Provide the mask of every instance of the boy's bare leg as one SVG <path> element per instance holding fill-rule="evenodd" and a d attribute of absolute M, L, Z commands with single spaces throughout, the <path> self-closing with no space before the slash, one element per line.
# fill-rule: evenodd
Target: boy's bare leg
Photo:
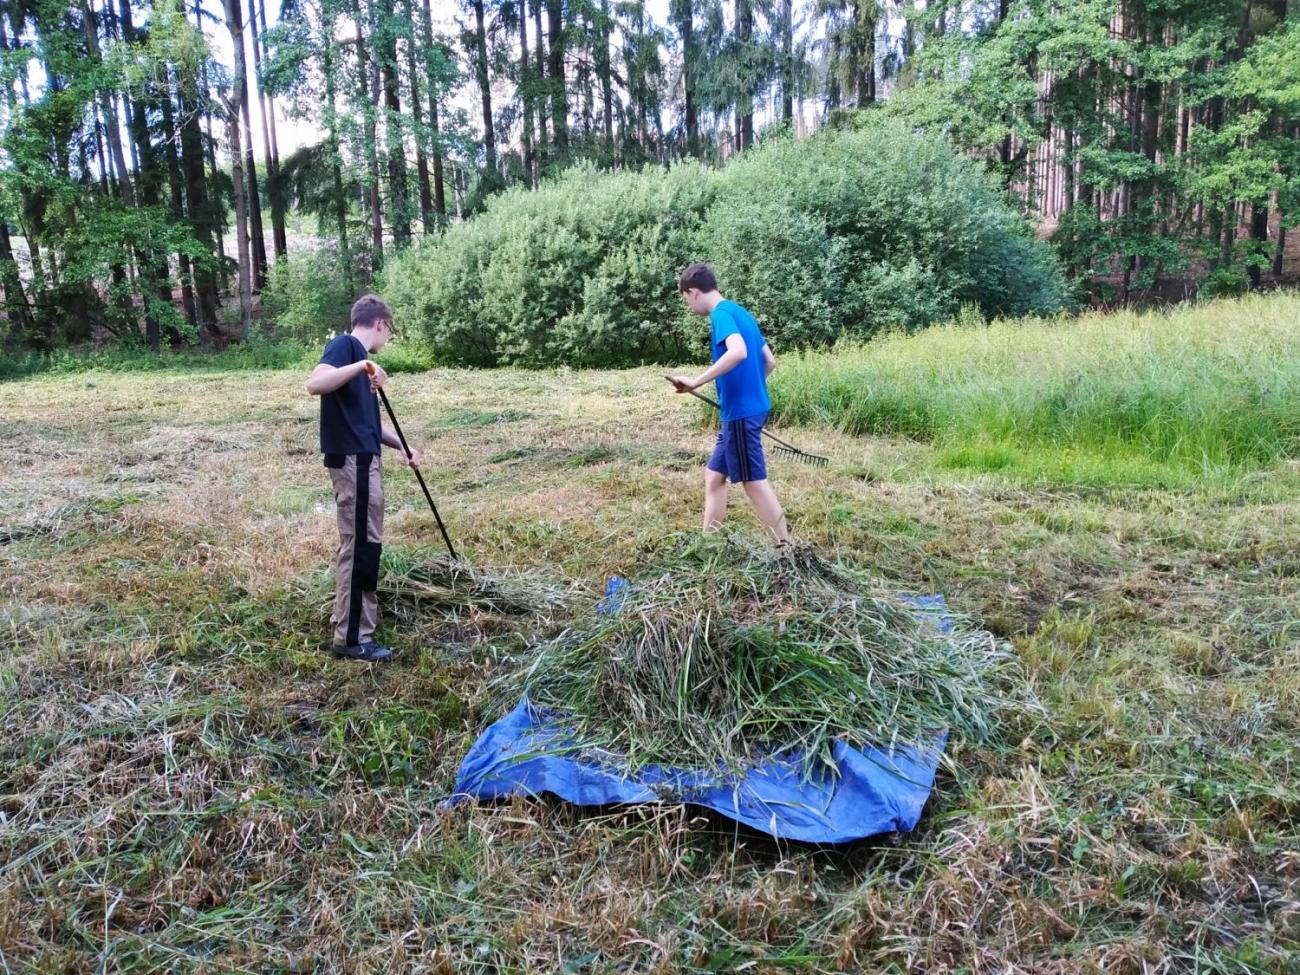
<path fill-rule="evenodd" d="M 725 516 L 727 501 L 727 484 L 725 475 L 710 469 L 705 470 L 705 504 L 703 522 L 703 532 L 707 534 L 719 530 Z"/>
<path fill-rule="evenodd" d="M 789 534 L 782 508 L 768 481 L 764 480 L 745 482 L 743 486 L 748 497 L 762 523 L 778 542 L 788 541 Z"/>

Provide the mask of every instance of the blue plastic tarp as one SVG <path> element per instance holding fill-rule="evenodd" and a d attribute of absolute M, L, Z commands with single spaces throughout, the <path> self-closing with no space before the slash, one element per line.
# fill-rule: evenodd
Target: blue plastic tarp
<path fill-rule="evenodd" d="M 564 713 L 535 708 L 525 698 L 509 713 L 486 729 L 468 752 L 458 771 L 454 797 L 494 800 L 511 796 L 538 796 L 548 793 L 577 805 L 592 806 L 658 802 L 683 802 L 705 807 L 776 838 L 821 843 L 843 843 L 890 831 L 905 832 L 914 828 L 931 791 L 946 735 L 937 732 L 931 745 L 921 748 L 900 746 L 888 751 L 873 748 L 857 749 L 837 740 L 832 747 L 835 775 L 820 767 L 807 774 L 803 755 L 797 750 L 776 751 L 764 762 L 738 776 L 724 769 L 705 771 L 647 765 L 632 775 L 619 767 L 618 756 L 576 748 Z M 949 628 L 943 598 L 908 597 L 922 611 L 935 614 L 941 627 Z M 625 589 L 614 585 L 606 593 L 618 600 L 604 611 L 616 611 Z"/>

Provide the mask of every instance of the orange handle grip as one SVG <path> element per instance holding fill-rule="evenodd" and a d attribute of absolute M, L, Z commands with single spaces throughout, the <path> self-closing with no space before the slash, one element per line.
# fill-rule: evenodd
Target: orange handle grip
<path fill-rule="evenodd" d="M 366 371 L 369 375 L 374 376 L 375 374 L 375 367 L 372 361 L 367 359 L 365 362 L 365 367 Z"/>

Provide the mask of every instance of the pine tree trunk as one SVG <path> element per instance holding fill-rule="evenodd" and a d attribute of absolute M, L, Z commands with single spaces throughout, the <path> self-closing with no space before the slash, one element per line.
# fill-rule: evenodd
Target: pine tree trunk
<path fill-rule="evenodd" d="M 562 0 L 546 0 L 548 16 L 549 62 L 549 78 L 554 138 L 557 154 L 562 157 L 566 155 L 569 143 L 568 132 L 568 114 L 567 93 L 564 64 L 565 47 Z"/>
<path fill-rule="evenodd" d="M 737 37 L 740 55 L 740 81 L 737 106 L 737 148 L 742 151 L 753 144 L 753 100 L 754 96 L 751 63 L 752 58 L 751 47 L 753 24 L 753 14 L 751 0 L 736 0 L 735 10 Z"/>
<path fill-rule="evenodd" d="M 30 343 L 33 338 L 33 321 L 30 306 L 24 289 L 20 272 L 13 252 L 7 219 L 0 216 L 0 290 L 4 297 L 4 310 L 12 331 L 22 340 Z M 9 52 L 9 45 L 4 16 L 0 13 L 0 52 Z M 5 86 L 5 97 L 11 118 L 13 118 L 15 102 L 12 86 Z"/>
<path fill-rule="evenodd" d="M 134 209 L 137 204 L 134 189 L 128 174 L 121 138 L 115 101 L 107 89 L 99 89 L 97 93 L 105 119 L 106 135 L 115 172 L 115 178 L 119 199 L 127 206 Z M 90 0 L 83 0 L 82 8 L 88 55 L 96 64 L 101 60 L 98 36 L 97 22 Z M 123 323 L 138 330 L 138 325 L 133 320 L 133 312 L 127 307 L 120 307 L 117 312 Z M 111 268 L 115 284 L 122 285 L 127 281 L 126 270 L 118 265 Z M 46 72 L 51 81 L 52 91 L 57 91 L 56 77 L 47 65 Z M 31 247 L 34 265 L 37 260 L 35 245 Z M 156 328 L 150 329 L 146 325 L 146 330 L 156 332 Z M 29 234 L 29 246 L 34 244 Z"/>
<path fill-rule="evenodd" d="M 383 263 L 383 219 L 380 188 L 380 165 L 378 155 L 376 113 L 379 101 L 378 72 L 368 54 L 361 24 L 357 22 L 355 36 L 358 58 L 358 79 L 360 104 L 364 106 L 365 116 L 364 134 L 367 176 L 367 204 L 369 212 L 371 229 L 372 275 L 378 273 Z"/>
<path fill-rule="evenodd" d="M 149 136 L 146 107 L 138 98 L 130 102 L 129 129 L 138 162 L 137 178 L 142 206 L 155 207 L 161 203 L 162 174 Z M 171 281 L 166 255 L 149 251 L 139 252 L 139 259 L 154 294 L 161 307 L 170 307 L 172 303 Z M 130 47 L 134 47 L 138 40 L 133 24 L 129 0 L 119 0 L 119 18 L 123 41 Z M 157 350 L 161 344 L 161 324 L 157 314 L 152 311 L 146 301 L 145 316 L 146 341 L 151 349 Z M 180 338 L 171 333 L 168 340 Z"/>
<path fill-rule="evenodd" d="M 528 13 L 526 0 L 519 0 L 518 6 L 520 19 L 519 24 L 520 57 L 519 70 L 519 94 L 521 105 L 523 126 L 522 137 L 522 160 L 525 174 L 531 188 L 536 189 L 538 184 L 533 147 L 533 88 L 531 64 L 529 59 L 527 33 Z"/>
<path fill-rule="evenodd" d="M 646 34 L 644 23 L 645 8 L 643 0 L 636 0 L 634 5 L 635 13 L 635 26 L 634 57 L 629 66 L 629 80 L 635 112 L 637 137 L 644 157 L 648 157 L 652 152 L 647 94 L 648 84 L 645 75 L 641 47 L 645 42 Z"/>
<path fill-rule="evenodd" d="M 399 249 L 409 243 L 411 235 L 411 216 L 408 201 L 408 186 L 406 158 L 397 71 L 396 40 L 388 19 L 393 15 L 384 13 L 385 21 L 377 25 L 378 55 L 383 86 L 385 142 L 392 226 L 395 247 Z"/>
<path fill-rule="evenodd" d="M 1251 289 L 1258 289 L 1262 283 L 1262 268 L 1259 262 L 1264 260 L 1268 250 L 1268 234 L 1269 212 L 1268 204 L 1255 204 L 1252 208 L 1252 216 L 1250 228 L 1250 234 L 1254 248 L 1251 257 L 1251 262 L 1248 266 L 1248 273 Z"/>
<path fill-rule="evenodd" d="M 412 32 L 406 44 L 408 73 L 411 98 L 411 113 L 414 129 L 417 164 L 417 175 L 421 220 L 425 233 L 429 232 L 433 224 L 432 201 L 429 168 L 423 132 L 423 114 L 420 96 L 420 76 L 417 68 L 415 27 L 416 15 L 414 0 L 406 0 L 406 15 L 412 26 Z"/>
<path fill-rule="evenodd" d="M 546 76 L 545 42 L 541 20 L 541 11 L 544 0 L 533 0 L 531 9 L 534 28 L 536 73 L 538 93 L 536 101 L 537 129 L 537 152 L 539 173 L 549 156 L 548 122 L 550 98 L 550 83 Z"/>
<path fill-rule="evenodd" d="M 439 118 L 439 102 L 440 94 L 438 82 L 428 57 L 433 52 L 430 0 L 424 0 L 421 26 L 425 51 L 428 86 L 429 126 L 430 130 L 433 168 L 433 206 L 437 218 L 436 223 L 440 226 L 445 223 L 447 216 L 444 171 L 444 165 Z"/>
<path fill-rule="evenodd" d="M 877 0 L 854 0 L 854 26 L 856 58 L 854 68 L 854 75 L 857 106 L 861 108 L 874 103 L 876 95 L 875 58 L 876 31 L 878 17 Z"/>
<path fill-rule="evenodd" d="M 684 118 L 686 141 L 686 151 L 689 156 L 699 158 L 701 154 L 696 90 L 699 65 L 697 43 L 694 34 L 693 0 L 674 0 L 672 14 L 680 35 L 682 55 Z"/>
<path fill-rule="evenodd" d="M 244 179 L 243 164 L 246 157 L 242 150 L 241 139 L 243 132 L 241 93 L 246 91 L 242 50 L 242 32 L 238 29 L 240 8 L 238 0 L 224 0 L 227 22 L 236 52 L 231 92 L 227 102 L 227 123 L 231 157 L 238 254 L 238 295 L 240 314 L 239 339 L 247 338 L 251 330 L 253 277 L 253 256 L 249 238 L 249 212 L 247 186 Z"/>
<path fill-rule="evenodd" d="M 594 94 L 592 80 L 592 71 L 590 63 L 587 58 L 581 58 L 578 65 L 576 83 L 581 96 L 582 112 L 582 131 L 584 139 L 589 142 L 593 129 L 594 107 Z M 591 24 L 586 26 L 590 30 Z"/>
<path fill-rule="evenodd" d="M 173 220 L 178 224 L 183 224 L 185 220 L 183 193 L 183 181 L 178 154 L 180 135 L 176 128 L 174 111 L 171 98 L 172 82 L 168 78 L 168 95 L 161 100 L 165 137 L 164 141 L 166 162 L 170 192 L 170 210 Z M 182 302 L 187 322 L 191 329 L 197 330 L 198 324 L 194 291 L 192 284 L 193 276 L 189 255 L 180 251 L 176 256 L 181 280 Z M 168 336 L 170 344 L 174 347 L 180 344 L 181 336 L 172 329 Z"/>
<path fill-rule="evenodd" d="M 794 92 L 793 31 L 793 0 L 782 0 L 781 29 L 781 75 L 782 121 L 788 125 L 793 122 Z"/>
<path fill-rule="evenodd" d="M 21 275 L 14 254 L 6 217 L 0 216 L 0 290 L 4 297 L 4 311 L 12 330 L 23 340 L 31 342 L 33 336 L 33 323 L 30 306 L 23 285 Z M 0 12 L 0 52 L 8 52 L 10 48 L 4 16 Z M 5 100 L 11 119 L 14 113 L 15 101 L 12 86 L 5 86 Z M 104 168 L 101 151 L 100 169 L 102 174 Z"/>
<path fill-rule="evenodd" d="M 342 159 L 337 119 L 337 86 L 334 56 L 334 39 L 327 34 L 322 41 L 322 70 L 325 88 L 325 119 L 333 192 L 333 207 L 341 261 L 347 293 L 351 297 L 356 294 L 356 285 L 353 275 L 349 230 L 347 224 L 347 203 L 342 174 Z"/>
<path fill-rule="evenodd" d="M 244 157 L 241 173 L 246 175 L 246 214 L 249 224 L 253 262 L 252 268 L 254 287 L 259 290 L 265 286 L 267 267 L 266 251 L 256 173 L 255 150 L 253 145 L 248 76 L 243 34 L 244 30 L 240 0 L 224 0 L 226 21 L 233 49 L 234 78 L 239 82 L 233 93 L 240 110 L 238 118 L 242 121 L 241 142 Z"/>
<path fill-rule="evenodd" d="M 474 37 L 475 51 L 475 72 L 479 88 L 484 130 L 484 141 L 487 170 L 494 186 L 498 173 L 497 158 L 486 37 L 484 4 L 483 0 L 473 0 L 476 28 Z"/>
<path fill-rule="evenodd" d="M 609 0 L 601 0 L 599 42 L 596 53 L 597 71 L 601 87 L 602 99 L 602 124 L 604 147 L 613 162 L 614 133 L 613 128 L 613 96 L 610 45 L 612 20 L 611 20 Z M 693 110 L 692 95 L 688 84 L 686 98 L 686 106 L 688 134 L 692 123 L 692 114 Z M 685 53 L 683 58 L 688 58 L 690 53 Z"/>
<path fill-rule="evenodd" d="M 29 303 L 23 287 L 21 276 L 14 255 L 7 220 L 0 219 L 0 293 L 3 293 L 5 314 L 16 334 L 25 339 L 30 339 L 32 335 L 32 318 Z"/>
<path fill-rule="evenodd" d="M 104 126 L 97 106 L 92 106 L 94 118 L 94 130 L 95 156 L 100 177 L 99 181 L 101 194 L 106 197 L 111 196 L 109 165 L 104 154 Z"/>
<path fill-rule="evenodd" d="M 264 151 L 264 163 L 269 182 L 275 180 L 278 166 L 274 156 L 271 129 L 273 124 L 272 113 L 268 106 L 271 98 L 265 93 L 262 75 L 262 61 L 261 36 L 258 29 L 257 0 L 249 0 L 249 23 L 254 59 L 254 70 L 258 94 L 258 100 Z M 276 260 L 283 259 L 287 254 L 287 240 L 284 211 L 275 195 L 270 200 L 273 230 L 273 244 Z"/>
<path fill-rule="evenodd" d="M 250 244 L 248 239 L 247 192 L 243 179 L 242 163 L 243 157 L 240 150 L 241 128 L 239 103 L 237 98 L 232 98 L 228 110 L 228 136 L 232 151 L 232 180 L 234 184 L 234 205 L 236 217 L 238 260 L 238 297 L 240 313 L 239 339 L 246 338 L 251 332 L 252 304 L 252 258 Z"/>
<path fill-rule="evenodd" d="M 224 256 L 217 248 L 215 233 L 217 222 L 207 195 L 207 183 L 204 165 L 203 134 L 199 120 L 201 108 L 198 74 L 191 69 L 178 66 L 178 81 L 181 167 L 184 172 L 185 197 L 190 227 L 196 239 L 209 253 L 218 267 L 224 263 Z M 194 269 L 196 325 L 201 343 L 215 332 L 219 294 L 217 275 L 209 262 L 196 262 Z"/>
<path fill-rule="evenodd" d="M 579 56 L 576 77 L 576 83 L 581 102 L 581 127 L 584 140 L 590 141 L 594 111 L 594 97 L 592 89 L 592 76 L 591 59 Z M 582 28 L 580 36 L 592 40 L 594 33 L 589 11 L 585 10 L 579 14 L 579 24 Z"/>
<path fill-rule="evenodd" d="M 123 202 L 133 208 L 137 205 L 134 189 L 129 178 L 120 133 L 118 116 L 114 100 L 106 89 L 98 89 L 97 94 L 106 122 L 106 136 L 115 172 L 118 193 Z M 87 46 L 91 59 L 97 63 L 100 59 L 96 20 L 90 0 L 83 0 L 82 7 Z"/>
<path fill-rule="evenodd" d="M 217 165 L 215 148 L 216 142 L 212 127 L 211 92 L 207 71 L 207 64 L 205 60 L 200 63 L 198 82 L 202 87 L 195 92 L 193 113 L 197 116 L 201 112 L 204 122 L 204 128 L 197 140 L 201 155 L 205 154 L 211 178 L 215 186 L 220 176 Z M 213 328 L 215 329 L 215 309 L 219 307 L 219 298 L 221 291 L 227 290 L 229 285 L 228 265 L 224 245 L 224 213 L 213 203 L 206 212 L 210 212 L 212 217 L 211 227 L 216 241 L 217 273 L 220 284 L 214 308 Z M 194 11 L 196 29 L 201 33 L 203 29 L 202 14 L 202 0 L 195 0 Z M 192 175 L 187 172 L 187 186 Z M 190 200 L 195 199 L 187 193 Z"/>
<path fill-rule="evenodd" d="M 270 147 L 272 159 L 278 171 L 280 163 L 274 98 L 268 92 L 266 99 L 269 111 Z M 259 4 L 259 12 L 261 24 L 261 33 L 263 49 L 261 54 L 265 58 L 269 58 L 270 53 L 267 38 L 267 26 L 265 4 L 265 0 L 261 0 Z M 287 236 L 284 242 L 284 248 L 287 254 Z M 282 223 L 281 230 L 285 228 Z"/>

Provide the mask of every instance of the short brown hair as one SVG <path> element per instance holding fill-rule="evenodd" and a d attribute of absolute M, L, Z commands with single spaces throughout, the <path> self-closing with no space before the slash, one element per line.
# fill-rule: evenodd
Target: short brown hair
<path fill-rule="evenodd" d="M 388 305 L 375 294 L 367 294 L 356 300 L 351 309 L 349 330 L 372 325 L 377 320 L 383 320 L 391 323 L 393 317 L 392 312 Z"/>
<path fill-rule="evenodd" d="M 679 289 L 682 293 L 693 288 L 705 293 L 716 291 L 718 286 L 716 277 L 711 266 L 705 263 L 692 263 L 685 268 L 681 274 L 679 282 Z"/>

